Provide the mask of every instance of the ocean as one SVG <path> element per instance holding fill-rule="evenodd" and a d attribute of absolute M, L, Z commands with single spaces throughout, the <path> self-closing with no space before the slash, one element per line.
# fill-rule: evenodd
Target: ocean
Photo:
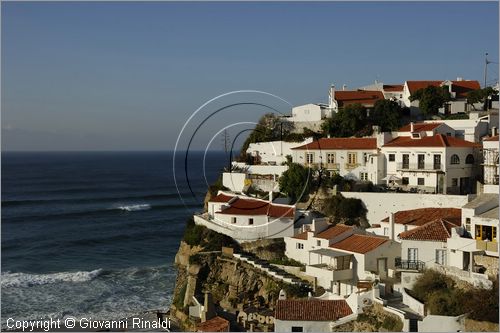
<path fill-rule="evenodd" d="M 2 328 L 9 317 L 17 319 L 63 318 L 69 316 L 99 319 L 119 319 L 148 310 L 167 309 L 170 305 L 176 274 L 173 262 L 187 220 L 194 212 L 202 210 L 207 186 L 216 180 L 227 161 L 225 153 L 209 152 L 204 163 L 202 152 L 190 153 L 184 169 L 184 152 L 176 156 L 176 173 L 182 201 L 179 197 L 173 175 L 173 152 L 93 152 L 15 153 L 2 153 L 1 296 Z"/>

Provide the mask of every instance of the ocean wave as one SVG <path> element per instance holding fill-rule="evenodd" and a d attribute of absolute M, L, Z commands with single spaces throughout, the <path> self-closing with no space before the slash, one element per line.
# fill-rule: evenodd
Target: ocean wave
<path fill-rule="evenodd" d="M 103 273 L 103 269 L 97 269 L 92 271 L 63 272 L 44 274 L 16 273 L 6 272 L 2 272 L 1 277 L 1 287 L 28 287 L 66 282 L 73 283 L 78 283 L 91 281 Z"/>
<path fill-rule="evenodd" d="M 113 209 L 118 209 L 128 211 L 130 212 L 135 211 L 147 210 L 151 209 L 151 205 L 149 204 L 135 204 L 131 205 L 127 205 L 110 208 Z"/>

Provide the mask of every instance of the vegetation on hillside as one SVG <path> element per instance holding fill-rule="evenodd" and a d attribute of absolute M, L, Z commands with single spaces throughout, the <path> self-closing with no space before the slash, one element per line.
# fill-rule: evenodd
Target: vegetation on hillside
<path fill-rule="evenodd" d="M 418 279 L 410 293 L 415 298 L 425 303 L 428 310 L 431 314 L 440 315 L 457 316 L 463 314 L 467 314 L 469 318 L 474 320 L 494 322 L 498 323 L 499 319 L 498 292 L 498 279 L 495 279 L 491 290 L 469 286 L 466 288 L 459 288 L 455 280 L 450 277 L 438 272 L 434 270 L 426 270 Z"/>
<path fill-rule="evenodd" d="M 201 246 L 206 251 L 219 251 L 224 246 L 230 246 L 234 248 L 238 248 L 238 245 L 231 237 L 218 233 L 203 226 L 195 224 L 193 218 L 189 218 L 187 222 L 183 238 L 184 242 L 191 246 Z"/>
<path fill-rule="evenodd" d="M 340 194 L 336 195 L 325 199 L 324 198 L 320 212 L 329 217 L 334 224 L 341 223 L 348 225 L 355 225 L 362 226 L 366 220 L 366 216 L 367 210 L 360 199 L 352 198 L 345 198 Z"/>
<path fill-rule="evenodd" d="M 290 202 L 294 203 L 298 200 L 303 200 L 309 193 L 312 187 L 312 170 L 301 165 L 296 163 L 290 163 L 288 170 L 283 173 L 279 180 L 280 191 L 288 196 L 290 200 Z"/>
<path fill-rule="evenodd" d="M 467 103 L 473 107 L 475 110 L 475 108 L 474 104 L 481 103 L 483 104 L 483 109 L 486 109 L 486 103 L 489 97 L 494 95 L 498 95 L 498 92 L 491 87 L 486 87 L 486 88 L 474 90 L 469 92 L 467 95 Z"/>

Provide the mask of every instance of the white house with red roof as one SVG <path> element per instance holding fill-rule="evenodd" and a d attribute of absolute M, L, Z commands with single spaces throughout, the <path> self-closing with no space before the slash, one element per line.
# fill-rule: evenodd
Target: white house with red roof
<path fill-rule="evenodd" d="M 353 315 L 353 311 L 346 300 L 342 299 L 332 300 L 323 300 L 311 298 L 309 299 L 280 299 L 276 302 L 274 329 L 275 332 L 331 332 L 334 324 L 343 318 L 349 317 Z M 351 320 L 355 319 L 354 316 Z"/>
<path fill-rule="evenodd" d="M 346 106 L 354 104 L 359 104 L 363 106 L 368 109 L 373 108 L 376 102 L 384 99 L 384 95 L 381 91 L 377 90 L 336 90 L 333 84 L 330 89 L 329 96 L 329 108 L 334 112 L 338 112 L 338 110 Z"/>
<path fill-rule="evenodd" d="M 240 242 L 262 239 L 286 237 L 294 235 L 294 223 L 296 215 L 296 210 L 295 206 L 272 203 L 272 201 L 264 200 L 237 195 L 220 191 L 217 196 L 208 201 L 208 212 L 194 216 L 194 223 L 205 226 L 217 232 L 225 234 Z"/>
<path fill-rule="evenodd" d="M 285 237 L 286 250 L 285 254 L 290 258 L 306 264 L 306 274 L 315 278 L 318 285 L 335 294 L 343 296 L 349 295 L 357 290 L 357 282 L 362 281 L 380 279 L 385 279 L 395 268 L 395 258 L 400 255 L 400 244 L 387 238 L 367 234 L 362 230 L 355 227 L 340 224 L 315 231 L 306 231 L 291 237 Z"/>
<path fill-rule="evenodd" d="M 478 144 L 449 135 L 438 134 L 434 131 L 448 130 L 444 125 L 428 124 L 410 124 L 409 135 L 405 135 L 407 129 L 403 127 L 400 131 L 401 135 L 383 145 L 381 151 L 385 158 L 385 168 L 386 178 L 396 180 L 397 186 L 406 189 L 431 193 L 462 194 L 473 193 L 476 179 L 480 172 L 477 167 L 480 157 Z M 435 134 L 430 137 L 430 133 Z"/>
<path fill-rule="evenodd" d="M 322 169 L 332 173 L 337 173 L 344 177 L 364 181 L 370 181 L 376 184 L 380 183 L 383 176 L 383 158 L 379 153 L 377 146 L 377 138 L 373 137 L 365 137 L 361 138 L 322 138 L 318 140 L 298 147 L 292 148 L 292 162 L 300 164 L 315 169 Z"/>

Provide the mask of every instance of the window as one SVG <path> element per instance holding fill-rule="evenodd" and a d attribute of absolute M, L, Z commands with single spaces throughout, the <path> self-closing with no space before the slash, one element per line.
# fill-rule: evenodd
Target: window
<path fill-rule="evenodd" d="M 465 227 L 468 232 L 472 231 L 471 230 L 471 220 L 470 218 L 466 218 L 465 221 Z"/>
<path fill-rule="evenodd" d="M 409 178 L 407 177 L 402 177 L 402 184 L 404 185 L 408 185 L 409 183 Z"/>
<path fill-rule="evenodd" d="M 384 236 L 388 236 L 389 234 L 389 228 L 388 227 L 384 227 L 383 234 Z"/>
<path fill-rule="evenodd" d="M 348 164 L 356 164 L 357 162 L 357 153 L 348 153 Z"/>
<path fill-rule="evenodd" d="M 370 163 L 373 164 L 373 157 L 370 158 Z"/>
<path fill-rule="evenodd" d="M 409 167 L 409 154 L 403 154 L 402 157 L 402 168 L 404 169 L 408 169 Z"/>
<path fill-rule="evenodd" d="M 314 154 L 312 153 L 306 153 L 306 163 L 308 164 L 312 164 L 314 161 Z"/>
<path fill-rule="evenodd" d="M 418 178 L 417 180 L 417 184 L 422 186 L 425 185 L 425 178 Z"/>
<path fill-rule="evenodd" d="M 321 241 L 319 240 L 317 240 L 317 246 L 321 246 Z"/>
<path fill-rule="evenodd" d="M 458 178 L 452 178 L 452 186 L 458 186 Z"/>
<path fill-rule="evenodd" d="M 447 131 L 446 136 L 451 137 L 452 135 L 449 131 L 448 133 Z"/>
<path fill-rule="evenodd" d="M 408 248 L 408 261 L 418 261 L 418 248 Z"/>
<path fill-rule="evenodd" d="M 389 154 L 389 160 L 390 162 L 394 162 L 395 160 L 395 154 Z"/>
<path fill-rule="evenodd" d="M 472 154 L 468 154 L 466 157 L 465 163 L 468 164 L 474 164 L 474 158 Z"/>
<path fill-rule="evenodd" d="M 412 133 L 412 138 L 418 139 L 419 137 L 420 139 L 420 133 Z"/>
<path fill-rule="evenodd" d="M 255 224 L 254 223 L 254 219 L 253 218 L 249 218 L 248 220 L 248 224 L 251 225 Z"/>
<path fill-rule="evenodd" d="M 303 249 L 304 248 L 304 244 L 302 243 L 296 243 L 296 248 L 299 249 Z"/>
<path fill-rule="evenodd" d="M 231 220 L 231 221 L 234 225 L 236 222 L 236 217 L 232 217 Z"/>
<path fill-rule="evenodd" d="M 450 163 L 453 164 L 458 164 L 460 163 L 460 159 L 459 159 L 458 155 L 454 154 L 451 156 L 451 160 Z"/>
<path fill-rule="evenodd" d="M 440 170 L 441 168 L 441 155 L 435 154 L 434 154 L 433 158 L 434 170 Z"/>
<path fill-rule="evenodd" d="M 368 179 L 368 173 L 364 172 L 360 172 L 360 180 L 365 181 L 369 180 Z"/>
<path fill-rule="evenodd" d="M 446 264 L 446 250 L 444 249 L 437 249 L 436 252 L 436 257 L 435 259 L 437 264 L 444 265 Z"/>
<path fill-rule="evenodd" d="M 291 332 L 303 332 L 303 327 L 296 326 L 292 326 L 291 328 Z"/>
<path fill-rule="evenodd" d="M 418 164 L 418 169 L 425 169 L 425 154 L 418 154 L 417 158 Z"/>
<path fill-rule="evenodd" d="M 335 163 L 335 153 L 328 153 L 327 156 L 327 163 L 331 164 Z"/>

